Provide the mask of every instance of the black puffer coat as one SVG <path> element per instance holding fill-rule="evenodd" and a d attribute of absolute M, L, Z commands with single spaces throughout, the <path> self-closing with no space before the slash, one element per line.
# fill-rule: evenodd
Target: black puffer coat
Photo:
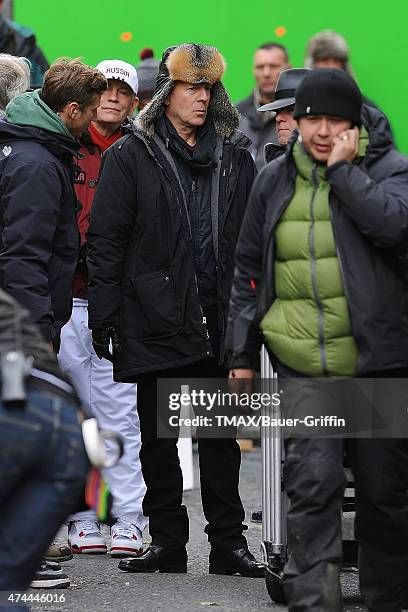
<path fill-rule="evenodd" d="M 182 190 L 173 169 L 154 141 L 150 144 L 136 127 L 133 132 L 114 144 L 105 155 L 91 215 L 90 229 L 88 233 L 89 309 L 89 324 L 92 329 L 113 325 L 120 325 L 122 351 L 114 355 L 114 380 L 132 382 L 140 373 L 180 366 L 204 359 L 212 353 L 197 291 L 191 234 Z M 220 177 L 217 186 L 218 261 L 217 270 L 219 332 L 223 339 L 233 271 L 235 247 L 256 170 L 247 148 L 251 142 L 242 134 L 236 131 L 231 139 L 224 140 L 221 159 L 214 174 Z"/>
<path fill-rule="evenodd" d="M 408 159 L 395 150 L 385 116 L 376 109 L 364 106 L 362 117 L 369 134 L 369 143 L 366 154 L 359 164 L 339 162 L 328 169 L 326 175 L 331 188 L 329 199 L 332 223 L 351 320 L 353 334 L 359 350 L 358 375 L 384 370 L 400 368 L 408 366 L 408 263 L 406 257 L 408 247 Z M 262 341 L 258 325 L 275 300 L 274 275 L 275 227 L 294 194 L 296 171 L 289 146 L 284 154 L 268 164 L 260 174 L 254 185 L 236 252 L 236 265 L 231 297 L 226 345 L 228 366 L 233 367 L 256 367 Z"/>

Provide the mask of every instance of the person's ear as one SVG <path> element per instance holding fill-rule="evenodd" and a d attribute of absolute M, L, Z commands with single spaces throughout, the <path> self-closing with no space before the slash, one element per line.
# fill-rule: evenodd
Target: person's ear
<path fill-rule="evenodd" d="M 75 120 L 78 116 L 79 115 L 81 110 L 79 104 L 76 102 L 68 102 L 64 108 L 62 110 L 62 114 L 66 116 L 67 118 L 71 120 Z"/>
<path fill-rule="evenodd" d="M 136 96 L 135 95 L 131 106 L 130 109 L 129 115 L 132 115 L 134 112 L 139 102 L 139 98 Z"/>

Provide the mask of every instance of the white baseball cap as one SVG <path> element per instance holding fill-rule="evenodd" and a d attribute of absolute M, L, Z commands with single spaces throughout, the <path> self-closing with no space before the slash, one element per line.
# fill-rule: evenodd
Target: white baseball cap
<path fill-rule="evenodd" d="M 116 60 L 105 60 L 99 63 L 96 67 L 107 79 L 115 79 L 123 81 L 131 88 L 133 92 L 137 95 L 138 91 L 138 78 L 136 68 L 132 65 L 124 61 L 114 59 Z"/>

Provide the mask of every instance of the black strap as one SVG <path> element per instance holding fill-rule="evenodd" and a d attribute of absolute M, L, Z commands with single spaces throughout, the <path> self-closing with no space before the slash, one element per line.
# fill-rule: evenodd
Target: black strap
<path fill-rule="evenodd" d="M 296 90 L 294 89 L 283 89 L 281 90 L 277 90 L 274 95 L 274 101 L 281 99 L 292 98 L 294 98 Z"/>
<path fill-rule="evenodd" d="M 190 235 L 192 235 L 191 223 L 190 220 L 187 203 L 184 190 L 182 184 L 176 165 L 169 151 L 159 136 L 156 133 L 154 136 L 154 140 L 157 145 L 162 153 L 169 164 L 179 184 L 181 192 L 190 232 Z"/>

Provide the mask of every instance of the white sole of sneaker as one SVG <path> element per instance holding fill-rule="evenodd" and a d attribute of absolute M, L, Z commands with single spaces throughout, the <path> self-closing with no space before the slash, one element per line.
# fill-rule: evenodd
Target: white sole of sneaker
<path fill-rule="evenodd" d="M 46 589 L 57 588 L 66 588 L 70 587 L 70 579 L 60 579 L 56 578 L 52 580 L 34 580 L 29 587 L 34 588 L 42 588 Z"/>
<path fill-rule="evenodd" d="M 75 545 L 71 546 L 71 548 L 72 554 L 106 554 L 107 552 L 107 547 L 102 545 L 89 546 L 85 546 L 79 547 Z"/>
<path fill-rule="evenodd" d="M 111 557 L 120 558 L 133 557 L 135 558 L 139 556 L 143 553 L 143 549 L 131 549 L 123 547 L 116 547 L 111 549 L 110 554 Z"/>

